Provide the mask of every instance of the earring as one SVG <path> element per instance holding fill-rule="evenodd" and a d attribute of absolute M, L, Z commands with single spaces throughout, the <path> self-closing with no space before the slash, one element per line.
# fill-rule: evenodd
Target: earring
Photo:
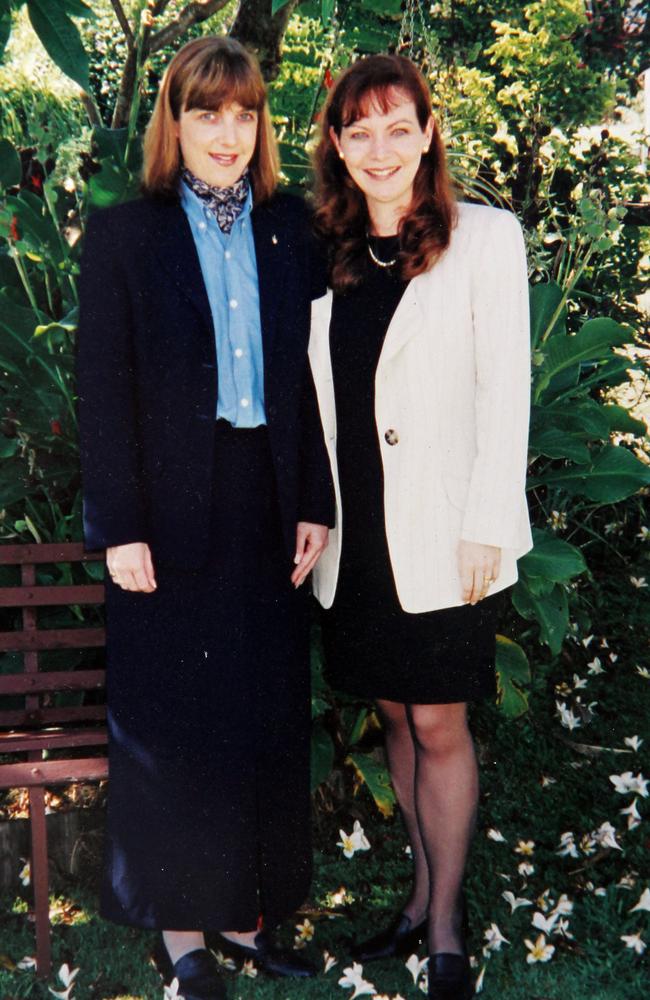
<path fill-rule="evenodd" d="M 346 159 L 345 158 L 343 151 L 340 150 L 338 154 L 339 158 L 342 160 Z"/>
<path fill-rule="evenodd" d="M 428 153 L 429 149 L 429 146 L 424 146 L 422 152 L 424 154 Z"/>

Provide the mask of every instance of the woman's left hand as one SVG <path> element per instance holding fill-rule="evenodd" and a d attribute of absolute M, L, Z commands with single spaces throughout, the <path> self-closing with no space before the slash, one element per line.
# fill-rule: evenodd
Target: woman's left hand
<path fill-rule="evenodd" d="M 329 530 L 327 526 L 300 521 L 297 525 L 296 540 L 296 552 L 294 560 L 296 567 L 291 576 L 291 580 L 296 588 L 302 584 L 315 565 L 327 545 Z"/>
<path fill-rule="evenodd" d="M 463 601 L 473 605 L 485 598 L 491 585 L 499 575 L 501 559 L 501 548 L 462 540 L 459 542 L 458 555 Z"/>

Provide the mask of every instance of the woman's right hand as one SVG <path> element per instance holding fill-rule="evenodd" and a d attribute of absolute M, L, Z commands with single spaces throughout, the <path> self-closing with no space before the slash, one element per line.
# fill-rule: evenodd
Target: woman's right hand
<path fill-rule="evenodd" d="M 135 592 L 151 593 L 157 588 L 151 554 L 148 544 L 141 542 L 137 542 L 111 547 L 106 550 L 106 560 L 108 571 L 114 583 L 122 589 Z"/>

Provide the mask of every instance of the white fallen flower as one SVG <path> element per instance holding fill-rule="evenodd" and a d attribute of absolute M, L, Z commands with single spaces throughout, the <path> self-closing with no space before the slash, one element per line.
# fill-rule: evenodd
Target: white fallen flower
<path fill-rule="evenodd" d="M 630 831 L 637 828 L 641 823 L 642 818 L 638 811 L 637 804 L 639 798 L 635 798 L 629 806 L 619 811 L 620 815 L 627 816 L 627 827 Z"/>
<path fill-rule="evenodd" d="M 240 974 L 248 978 L 256 978 L 258 974 L 258 971 L 252 959 L 249 959 L 244 961 Z"/>
<path fill-rule="evenodd" d="M 580 850 L 587 856 L 595 853 L 597 844 L 592 834 L 585 834 L 581 837 L 580 844 Z"/>
<path fill-rule="evenodd" d="M 624 743 L 631 748 L 635 752 L 639 750 L 644 741 L 644 740 L 639 738 L 637 734 L 633 736 L 624 738 Z"/>
<path fill-rule="evenodd" d="M 559 935 L 565 938 L 570 939 L 574 939 L 574 935 L 569 931 L 569 921 L 561 917 L 553 931 L 553 935 Z"/>
<path fill-rule="evenodd" d="M 616 839 L 616 831 L 612 824 L 605 820 L 597 830 L 592 832 L 592 836 L 599 846 L 618 850 L 622 850 Z"/>
<path fill-rule="evenodd" d="M 553 909 L 553 912 L 563 916 L 566 916 L 572 914 L 574 908 L 574 904 L 564 892 L 559 898 Z"/>
<path fill-rule="evenodd" d="M 551 786 L 557 783 L 557 779 L 547 775 L 542 775 L 540 781 L 542 788 L 546 788 Z"/>
<path fill-rule="evenodd" d="M 323 953 L 323 957 L 324 973 L 327 974 L 334 966 L 338 964 L 338 960 L 326 950 Z"/>
<path fill-rule="evenodd" d="M 523 897 L 515 897 L 513 891 L 507 890 L 502 893 L 502 898 L 506 900 L 510 906 L 513 913 L 520 907 L 531 906 L 534 904 L 529 900 Z"/>
<path fill-rule="evenodd" d="M 339 985 L 345 988 L 354 987 L 354 992 L 350 995 L 350 1000 L 362 995 L 376 995 L 375 985 L 363 979 L 363 966 L 358 963 L 353 963 L 353 965 L 343 970 L 344 974 L 338 981 Z"/>
<path fill-rule="evenodd" d="M 645 526 L 641 526 L 640 530 L 637 534 L 636 537 L 642 541 L 646 541 L 650 540 L 650 528 L 644 525 Z"/>
<path fill-rule="evenodd" d="M 410 955 L 405 964 L 407 969 L 412 977 L 414 985 L 417 985 L 419 979 L 424 969 L 426 969 L 428 962 L 428 957 L 421 960 L 415 952 L 414 954 Z"/>
<path fill-rule="evenodd" d="M 609 779 L 614 785 L 616 791 L 620 794 L 634 793 L 639 794 L 643 797 L 648 797 L 648 788 L 649 780 L 644 778 L 640 771 L 636 776 L 630 771 L 617 775 L 610 775 Z"/>
<path fill-rule="evenodd" d="M 36 958 L 33 956 L 25 956 L 16 964 L 16 968 L 20 970 L 25 970 L 25 971 L 33 969 L 36 967 Z"/>
<path fill-rule="evenodd" d="M 546 889 L 537 897 L 536 904 L 538 909 L 545 913 L 553 906 L 554 900 L 550 896 L 550 889 Z"/>
<path fill-rule="evenodd" d="M 300 940 L 305 942 L 313 940 L 315 930 L 314 926 L 308 918 L 305 918 L 304 922 L 295 926 L 296 931 L 298 932 L 297 936 Z"/>
<path fill-rule="evenodd" d="M 336 844 L 342 848 L 345 857 L 350 858 L 354 855 L 356 851 L 365 851 L 370 849 L 370 844 L 359 821 L 355 820 L 353 828 L 353 832 L 348 835 L 344 830 L 340 829 L 340 834 L 341 840 Z"/>
<path fill-rule="evenodd" d="M 235 971 L 237 967 L 235 961 L 230 957 L 226 957 L 221 950 L 211 951 L 219 966 L 230 971 Z"/>
<path fill-rule="evenodd" d="M 600 658 L 596 656 L 593 660 L 588 663 L 588 673 L 592 675 L 596 675 L 604 673 L 605 671 L 602 665 Z"/>
<path fill-rule="evenodd" d="M 633 935 L 623 935 L 619 938 L 625 942 L 626 947 L 633 949 L 639 956 L 645 952 L 647 945 L 641 937 L 641 933 L 638 932 Z"/>
<path fill-rule="evenodd" d="M 584 647 L 587 648 L 593 640 L 595 638 L 593 634 L 591 634 L 581 640 Z"/>
<path fill-rule="evenodd" d="M 648 584 L 645 577 L 640 577 L 630 576 L 630 581 L 636 589 L 642 589 L 648 587 Z"/>
<path fill-rule="evenodd" d="M 646 911 L 650 912 L 650 888 L 646 887 L 643 892 L 637 904 L 630 909 L 629 912 L 642 911 Z"/>
<path fill-rule="evenodd" d="M 561 725 L 567 728 L 571 731 L 581 726 L 581 721 L 575 714 L 572 709 L 568 708 L 567 707 L 565 702 L 556 701 L 556 708 L 560 719 Z"/>
<path fill-rule="evenodd" d="M 577 858 L 579 857 L 579 853 L 575 841 L 574 835 L 572 831 L 567 831 L 561 834 L 559 848 L 554 852 L 560 856 L 567 856 Z"/>
<path fill-rule="evenodd" d="M 179 982 L 178 978 L 174 978 L 169 986 L 165 985 L 164 988 L 164 1000 L 184 1000 L 183 996 L 178 992 L 179 986 Z"/>
<path fill-rule="evenodd" d="M 58 977 L 65 988 L 63 991 L 57 991 L 49 986 L 49 992 L 58 1000 L 69 1000 L 75 985 L 75 979 L 79 971 L 78 968 L 72 969 L 65 963 L 58 969 Z"/>
<path fill-rule="evenodd" d="M 535 870 L 534 865 L 524 861 L 519 864 L 517 870 L 520 875 L 525 878 L 530 875 L 534 874 Z"/>
<path fill-rule="evenodd" d="M 559 914 L 553 912 L 547 917 L 541 912 L 538 911 L 533 914 L 532 925 L 537 929 L 548 935 L 552 933 L 553 929 L 559 918 Z"/>
<path fill-rule="evenodd" d="M 21 869 L 19 873 L 19 880 L 23 886 L 29 886 L 31 881 L 31 866 L 29 861 L 26 861 Z"/>
<path fill-rule="evenodd" d="M 485 930 L 484 937 L 486 943 L 483 947 L 483 952 L 487 957 L 491 952 L 500 950 L 503 943 L 511 943 L 502 934 L 496 923 L 493 922 L 488 929 Z"/>
<path fill-rule="evenodd" d="M 532 856 L 534 854 L 535 846 L 535 842 L 531 840 L 525 841 L 519 840 L 516 847 L 514 848 L 514 852 L 528 857 Z"/>
<path fill-rule="evenodd" d="M 526 961 L 530 964 L 540 962 L 546 962 L 551 959 L 555 951 L 555 947 L 547 942 L 543 934 L 540 934 L 534 944 L 529 939 L 525 939 L 525 944 L 529 951 Z"/>
<path fill-rule="evenodd" d="M 618 654 L 611 652 L 610 651 L 609 656 L 610 661 L 613 665 L 619 659 Z"/>
<path fill-rule="evenodd" d="M 483 965 L 475 983 L 475 994 L 482 992 L 483 988 L 485 974 L 487 966 Z"/>
<path fill-rule="evenodd" d="M 505 837 L 503 835 L 498 829 L 494 828 L 488 828 L 486 835 L 489 839 L 499 843 L 503 843 L 507 842 Z"/>
<path fill-rule="evenodd" d="M 586 688 L 588 684 L 588 680 L 585 678 L 580 678 L 578 674 L 574 672 L 573 677 L 573 686 L 575 690 Z"/>
<path fill-rule="evenodd" d="M 644 666 L 636 665 L 636 669 L 639 675 L 645 679 L 650 680 L 650 670 Z"/>

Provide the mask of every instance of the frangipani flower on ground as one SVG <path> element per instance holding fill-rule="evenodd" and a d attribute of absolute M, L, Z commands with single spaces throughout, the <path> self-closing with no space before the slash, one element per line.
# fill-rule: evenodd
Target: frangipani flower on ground
<path fill-rule="evenodd" d="M 348 1000 L 354 1000 L 357 996 L 366 995 L 376 995 L 375 985 L 363 979 L 363 966 L 357 963 L 353 963 L 351 967 L 344 969 L 344 974 L 338 981 L 339 985 L 345 988 L 354 987 L 354 991 Z"/>
<path fill-rule="evenodd" d="M 256 978 L 258 974 L 258 971 L 252 959 L 247 959 L 249 960 L 244 961 L 240 974 L 248 978 Z"/>
<path fill-rule="evenodd" d="M 535 848 L 535 842 L 531 840 L 525 841 L 519 840 L 516 847 L 514 848 L 514 852 L 529 857 L 533 855 Z"/>
<path fill-rule="evenodd" d="M 19 880 L 23 886 L 29 886 L 31 881 L 31 866 L 29 861 L 26 861 L 21 869 L 19 873 Z"/>
<path fill-rule="evenodd" d="M 525 944 L 529 951 L 526 959 L 529 964 L 540 962 L 546 962 L 551 959 L 555 951 L 555 947 L 551 944 L 547 943 L 545 936 L 540 934 L 534 944 L 529 939 L 525 939 Z"/>
<path fill-rule="evenodd" d="M 602 665 L 600 658 L 596 656 L 593 660 L 588 663 L 588 673 L 591 675 L 596 675 L 604 673 L 605 671 Z"/>
<path fill-rule="evenodd" d="M 307 942 L 313 939 L 315 930 L 314 926 L 309 919 L 305 918 L 304 923 L 295 925 L 298 932 L 294 939 L 294 949 L 305 948 Z"/>
<path fill-rule="evenodd" d="M 587 678 L 580 678 L 578 674 L 574 672 L 573 677 L 573 682 L 574 690 L 578 690 L 586 687 L 588 683 Z"/>
<path fill-rule="evenodd" d="M 624 743 L 631 748 L 635 752 L 639 750 L 644 741 L 644 740 L 639 738 L 637 734 L 633 736 L 624 738 Z"/>
<path fill-rule="evenodd" d="M 644 953 L 647 947 L 647 945 L 641 937 L 641 933 L 639 932 L 633 935 L 621 935 L 621 940 L 625 942 L 626 947 L 633 949 L 639 956 Z"/>
<path fill-rule="evenodd" d="M 559 935 L 565 938 L 569 939 L 573 939 L 574 935 L 569 931 L 569 924 L 567 919 L 560 918 L 558 922 L 553 931 L 553 935 Z"/>
<path fill-rule="evenodd" d="M 569 915 L 573 912 L 574 904 L 565 893 L 561 895 L 554 907 L 552 912 L 562 915 Z"/>
<path fill-rule="evenodd" d="M 482 992 L 483 988 L 485 973 L 487 966 L 483 965 L 479 974 L 476 980 L 475 987 L 475 994 Z"/>
<path fill-rule="evenodd" d="M 488 838 L 496 842 L 503 843 L 507 842 L 505 837 L 503 835 L 498 829 L 494 828 L 488 829 L 486 834 Z"/>
<path fill-rule="evenodd" d="M 630 576 L 630 581 L 634 587 L 638 589 L 642 589 L 648 587 L 648 584 L 645 577 L 640 577 Z"/>
<path fill-rule="evenodd" d="M 586 649 L 594 639 L 594 635 L 593 634 L 586 637 L 581 640 L 582 644 Z"/>
<path fill-rule="evenodd" d="M 230 971 L 236 971 L 236 963 L 232 958 L 224 956 L 223 951 L 212 951 L 212 952 L 219 966 Z"/>
<path fill-rule="evenodd" d="M 616 831 L 612 824 L 605 820 L 597 830 L 592 832 L 592 836 L 599 846 L 613 849 L 622 850 L 616 839 Z"/>
<path fill-rule="evenodd" d="M 502 892 L 502 898 L 506 900 L 509 904 L 513 913 L 520 907 L 531 906 L 533 905 L 531 901 L 523 897 L 515 897 L 514 893 L 509 890 Z"/>
<path fill-rule="evenodd" d="M 580 849 L 584 854 L 588 856 L 595 853 L 596 847 L 597 846 L 593 834 L 585 834 L 581 837 L 580 844 Z"/>
<path fill-rule="evenodd" d="M 557 779 L 547 775 L 543 774 L 540 779 L 540 783 L 543 789 L 551 786 L 557 783 Z"/>
<path fill-rule="evenodd" d="M 562 726 L 569 729 L 570 731 L 581 726 L 581 721 L 574 713 L 572 709 L 568 709 L 565 702 L 556 701 L 556 708 L 559 715 Z"/>
<path fill-rule="evenodd" d="M 621 815 L 627 816 L 627 826 L 628 830 L 632 830 L 639 826 L 641 822 L 641 817 L 638 811 L 637 806 L 638 798 L 635 798 L 629 806 L 619 811 Z"/>
<path fill-rule="evenodd" d="M 538 909 L 545 913 L 553 906 L 554 900 L 550 896 L 550 889 L 546 889 L 537 897 L 536 902 Z"/>
<path fill-rule="evenodd" d="M 71 970 L 65 962 L 58 970 L 58 977 L 65 988 L 63 991 L 56 991 L 50 987 L 49 990 L 57 1000 L 69 1000 L 75 984 L 75 979 L 79 971 L 78 967 Z"/>
<path fill-rule="evenodd" d="M 420 960 L 417 954 L 411 954 L 405 964 L 413 979 L 414 984 L 417 985 L 419 979 L 424 969 L 426 969 L 428 962 L 428 957 Z"/>
<path fill-rule="evenodd" d="M 540 912 L 535 912 L 532 919 L 532 925 L 537 929 L 541 931 L 545 934 L 551 934 L 560 914 L 553 912 L 547 917 Z"/>
<path fill-rule="evenodd" d="M 643 892 L 637 904 L 630 909 L 629 912 L 642 911 L 646 911 L 650 912 L 650 888 L 646 887 Z"/>
<path fill-rule="evenodd" d="M 614 785 L 616 791 L 620 794 L 627 794 L 631 792 L 647 798 L 649 794 L 648 789 L 649 779 L 645 779 L 640 771 L 636 776 L 630 771 L 617 775 L 610 775 L 609 779 Z"/>
<path fill-rule="evenodd" d="M 636 665 L 636 670 L 639 675 L 645 679 L 650 680 L 650 670 L 644 666 Z"/>
<path fill-rule="evenodd" d="M 483 947 L 483 952 L 487 957 L 491 952 L 500 950 L 503 943 L 511 943 L 502 934 L 496 923 L 493 922 L 490 926 L 484 933 L 484 938 L 486 943 Z"/>
<path fill-rule="evenodd" d="M 17 969 L 27 971 L 36 968 L 36 958 L 33 956 L 26 956 L 17 963 L 16 967 Z"/>
<path fill-rule="evenodd" d="M 370 849 L 370 844 L 359 821 L 355 820 L 353 828 L 353 832 L 348 835 L 343 829 L 339 830 L 341 839 L 336 845 L 342 848 L 345 857 L 350 858 L 354 855 L 356 851 L 364 851 Z"/>
<path fill-rule="evenodd" d="M 565 831 L 560 838 L 560 845 L 556 853 L 560 856 L 568 856 L 578 858 L 579 854 L 575 841 L 574 835 L 572 831 Z"/>
<path fill-rule="evenodd" d="M 179 980 L 175 977 L 169 986 L 164 986 L 164 1000 L 184 1000 L 183 996 L 178 992 L 179 986 Z"/>
<path fill-rule="evenodd" d="M 650 541 L 650 528 L 646 526 L 642 526 L 639 532 L 637 533 L 636 537 L 643 541 Z"/>
<path fill-rule="evenodd" d="M 535 870 L 534 866 L 528 862 L 521 862 L 518 866 L 518 872 L 521 876 L 525 878 L 530 875 L 534 874 Z"/>
<path fill-rule="evenodd" d="M 327 974 L 334 966 L 338 964 L 338 961 L 335 956 L 331 955 L 328 951 L 323 951 L 323 959 L 324 973 Z"/>

